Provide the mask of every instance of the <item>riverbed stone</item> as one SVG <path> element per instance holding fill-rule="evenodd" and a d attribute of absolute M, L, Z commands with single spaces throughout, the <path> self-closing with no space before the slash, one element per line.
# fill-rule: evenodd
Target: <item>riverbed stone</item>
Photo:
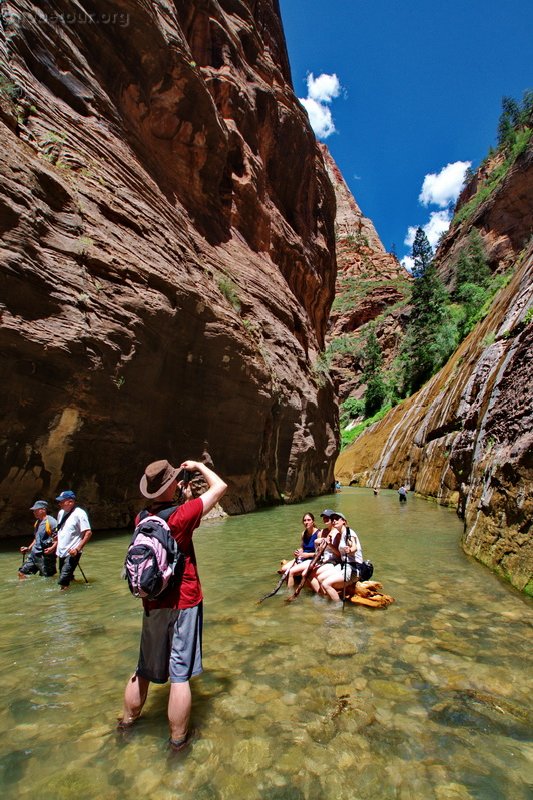
<path fill-rule="evenodd" d="M 325 648 L 328 655 L 335 657 L 346 657 L 355 655 L 357 652 L 357 647 L 356 643 L 348 638 L 342 637 L 334 637 L 328 641 Z"/>
<path fill-rule="evenodd" d="M 240 797 L 247 797 L 252 798 L 257 797 L 257 782 L 255 778 L 250 775 L 236 774 L 233 772 L 227 771 L 220 776 L 220 786 L 219 790 L 220 800 L 235 800 Z"/>
<path fill-rule="evenodd" d="M 463 784 L 455 783 L 448 783 L 446 784 L 442 784 L 435 787 L 435 794 L 436 800 L 473 800 L 473 796 Z"/>
<path fill-rule="evenodd" d="M 272 759 L 269 744 L 266 740 L 258 737 L 254 737 L 246 741 L 242 741 L 237 744 L 234 750 L 233 762 L 237 771 L 246 775 L 252 775 L 267 769 L 272 765 Z"/>
<path fill-rule="evenodd" d="M 228 695 L 217 700 L 215 705 L 216 711 L 222 718 L 229 720 L 236 720 L 256 716 L 258 709 L 257 704 L 251 699 L 247 697 Z"/>
<path fill-rule="evenodd" d="M 334 722 L 329 718 L 323 718 L 311 721 L 307 726 L 307 731 L 313 740 L 321 744 L 326 744 L 331 741 L 335 735 L 336 729 Z"/>
<path fill-rule="evenodd" d="M 391 700 L 402 701 L 413 696 L 413 691 L 401 683 L 392 680 L 374 679 L 369 682 L 369 687 L 376 696 L 385 698 Z"/>

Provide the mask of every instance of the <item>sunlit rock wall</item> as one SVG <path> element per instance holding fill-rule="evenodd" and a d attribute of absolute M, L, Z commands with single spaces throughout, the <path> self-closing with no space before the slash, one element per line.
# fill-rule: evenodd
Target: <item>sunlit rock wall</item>
<path fill-rule="evenodd" d="M 453 288 L 456 262 L 473 226 L 480 232 L 491 269 L 512 274 L 511 282 L 497 294 L 488 316 L 471 332 L 447 364 L 419 392 L 393 409 L 384 420 L 364 432 L 337 460 L 336 475 L 346 482 L 353 481 L 372 486 L 396 487 L 405 482 L 422 495 L 436 498 L 439 502 L 455 507 L 465 522 L 463 545 L 465 550 L 527 592 L 533 595 L 533 538 L 531 528 L 533 513 L 533 238 L 533 145 L 528 146 L 493 192 L 445 236 L 436 257 L 441 277 Z M 484 164 L 464 190 L 458 208 L 472 199 L 488 168 Z"/>
<path fill-rule="evenodd" d="M 533 514 L 533 412 L 532 396 L 533 372 L 531 353 L 533 342 L 533 323 L 530 310 L 533 302 L 533 249 L 531 245 L 521 261 L 510 284 L 501 292 L 491 312 L 464 341 L 448 364 L 417 393 L 394 408 L 384 420 L 368 429 L 338 457 L 335 475 L 344 482 L 354 481 L 369 486 L 397 487 L 403 482 L 422 495 L 434 497 L 442 503 L 456 507 L 465 520 L 464 549 L 509 579 L 515 586 L 533 593 L 533 539 L 530 531 Z"/>
<path fill-rule="evenodd" d="M 337 244 L 337 271 L 336 298 L 330 316 L 326 341 L 331 353 L 331 372 L 340 400 L 345 400 L 348 396 L 363 397 L 366 387 L 362 376 L 363 370 L 361 354 L 368 329 L 364 327 L 378 319 L 375 329 L 386 367 L 390 367 L 398 351 L 406 318 L 402 302 L 408 294 L 411 277 L 393 254 L 386 252 L 371 220 L 364 216 L 327 147 L 320 144 L 326 168 L 335 191 L 336 203 L 335 229 Z"/>
<path fill-rule="evenodd" d="M 334 194 L 306 114 L 294 96 L 277 0 L 181 2 L 92 2 L 88 17 L 79 5 L 60 1 L 44 5 L 20 1 L 2 3 L 0 34 L 0 278 L 1 294 L 0 365 L 3 390 L 0 405 L 0 531 L 5 535 L 28 527 L 28 508 L 36 497 L 52 498 L 61 488 L 74 488 L 97 528 L 125 525 L 138 502 L 138 480 L 148 460 L 209 457 L 230 485 L 224 508 L 235 513 L 281 499 L 296 500 L 330 486 L 337 449 L 337 413 L 331 383 L 318 366 L 335 283 Z"/>

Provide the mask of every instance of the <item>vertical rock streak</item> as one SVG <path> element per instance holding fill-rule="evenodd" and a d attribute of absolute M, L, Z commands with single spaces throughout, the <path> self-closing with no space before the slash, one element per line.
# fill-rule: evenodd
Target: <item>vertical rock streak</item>
<path fill-rule="evenodd" d="M 337 461 L 336 474 L 345 481 L 355 480 L 367 485 L 397 486 L 407 480 L 416 491 L 458 508 L 458 513 L 465 518 L 464 546 L 466 551 L 504 575 L 518 588 L 532 592 L 533 558 L 533 539 L 530 528 L 533 515 L 533 414 L 531 388 L 533 381 L 531 350 L 533 343 L 533 324 L 530 319 L 533 305 L 533 247 L 531 243 L 518 262 L 512 280 L 496 297 L 488 315 L 464 341 L 445 367 L 416 394 L 393 409 L 387 417 L 360 436 L 353 445 L 342 453 Z"/>
<path fill-rule="evenodd" d="M 91 15 L 64 0 L 45 6 L 19 0 L 1 4 L 0 50 L 5 57 L 0 100 L 0 232 L 2 236 L 0 363 L 7 392 L 0 402 L 0 530 L 16 532 L 32 496 L 51 496 L 59 486 L 73 485 L 90 507 L 95 528 L 125 525 L 137 504 L 137 477 L 145 461 L 164 456 L 175 461 L 207 452 L 230 485 L 225 509 L 235 511 L 324 491 L 332 481 L 338 434 L 337 412 L 331 380 L 317 368 L 335 283 L 334 194 L 307 117 L 294 95 L 277 1 L 143 3 L 126 0 L 117 6 L 103 0 L 91 3 Z M 76 409 L 79 424 L 61 441 L 53 432 L 66 409 Z"/>

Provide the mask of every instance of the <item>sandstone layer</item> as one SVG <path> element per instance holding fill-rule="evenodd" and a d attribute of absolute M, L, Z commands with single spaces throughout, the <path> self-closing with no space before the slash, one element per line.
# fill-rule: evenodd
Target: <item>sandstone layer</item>
<path fill-rule="evenodd" d="M 335 191 L 336 203 L 335 229 L 337 244 L 337 276 L 335 300 L 331 311 L 326 343 L 331 353 L 331 371 L 341 402 L 349 396 L 362 397 L 366 387 L 361 378 L 362 367 L 360 356 L 368 323 L 378 321 L 376 332 L 384 357 L 385 366 L 389 366 L 396 355 L 405 322 L 405 311 L 402 306 L 408 293 L 411 277 L 393 254 L 386 252 L 371 220 L 365 217 L 345 181 L 337 165 L 326 147 L 321 145 L 327 171 Z"/>
<path fill-rule="evenodd" d="M 533 341 L 533 244 L 530 238 L 533 202 L 533 152 L 531 148 L 516 163 L 500 186 L 463 224 L 451 230 L 437 253 L 442 274 L 452 282 L 454 263 L 474 223 L 484 238 L 493 270 L 513 267 L 511 282 L 497 294 L 490 311 L 463 342 L 448 363 L 420 391 L 393 409 L 385 419 L 365 431 L 337 460 L 336 476 L 343 481 L 393 488 L 405 483 L 418 493 L 455 507 L 465 521 L 463 549 L 527 592 L 533 595 L 533 538 L 530 531 L 533 514 L 533 363 L 531 356 Z M 462 203 L 473 195 L 466 191 Z"/>
<path fill-rule="evenodd" d="M 138 480 L 146 462 L 156 459 L 210 458 L 230 486 L 224 505 L 229 513 L 249 510 L 261 504 L 323 492 L 332 481 L 338 434 L 336 406 L 331 382 L 316 368 L 335 287 L 334 194 L 306 114 L 294 96 L 277 0 L 207 0 L 203 2 L 93 2 L 91 16 L 64 0 L 42 11 L 36 3 L 2 2 L 0 36 L 1 77 L 0 92 L 1 377 L 4 389 L 0 407 L 0 528 L 5 536 L 27 527 L 28 508 L 36 497 L 52 498 L 60 488 L 75 488 L 96 529 L 127 525 L 138 502 Z"/>

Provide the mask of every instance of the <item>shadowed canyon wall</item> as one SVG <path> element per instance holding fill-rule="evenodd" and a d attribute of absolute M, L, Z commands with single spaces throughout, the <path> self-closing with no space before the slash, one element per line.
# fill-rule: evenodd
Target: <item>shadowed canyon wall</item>
<path fill-rule="evenodd" d="M 473 225 L 481 233 L 492 270 L 512 269 L 512 279 L 496 296 L 488 314 L 465 339 L 445 367 L 418 392 L 397 406 L 380 422 L 368 429 L 338 457 L 335 475 L 346 483 L 352 481 L 371 486 L 397 487 L 404 482 L 421 494 L 455 507 L 465 521 L 463 549 L 508 579 L 517 587 L 533 595 L 533 538 L 530 531 L 533 514 L 533 362 L 531 356 L 533 341 L 533 243 L 532 236 L 533 180 L 533 146 L 529 146 L 494 192 L 448 233 L 437 253 L 440 275 L 451 282 L 456 261 Z M 479 173 L 464 191 L 458 209 L 472 198 Z"/>
<path fill-rule="evenodd" d="M 294 96 L 277 0 L 176 2 L 94 2 L 89 4 L 2 2 L 0 34 L 0 216 L 1 302 L 0 361 L 3 390 L 0 405 L 0 529 L 6 535 L 28 527 L 28 508 L 36 497 L 52 498 L 63 487 L 76 489 L 96 528 L 126 525 L 138 503 L 138 480 L 148 460 L 210 457 L 230 486 L 223 505 L 229 513 L 250 510 L 262 503 L 323 492 L 332 482 L 338 435 L 337 411 L 331 381 L 316 368 L 335 287 L 334 194 L 306 114 Z"/>

